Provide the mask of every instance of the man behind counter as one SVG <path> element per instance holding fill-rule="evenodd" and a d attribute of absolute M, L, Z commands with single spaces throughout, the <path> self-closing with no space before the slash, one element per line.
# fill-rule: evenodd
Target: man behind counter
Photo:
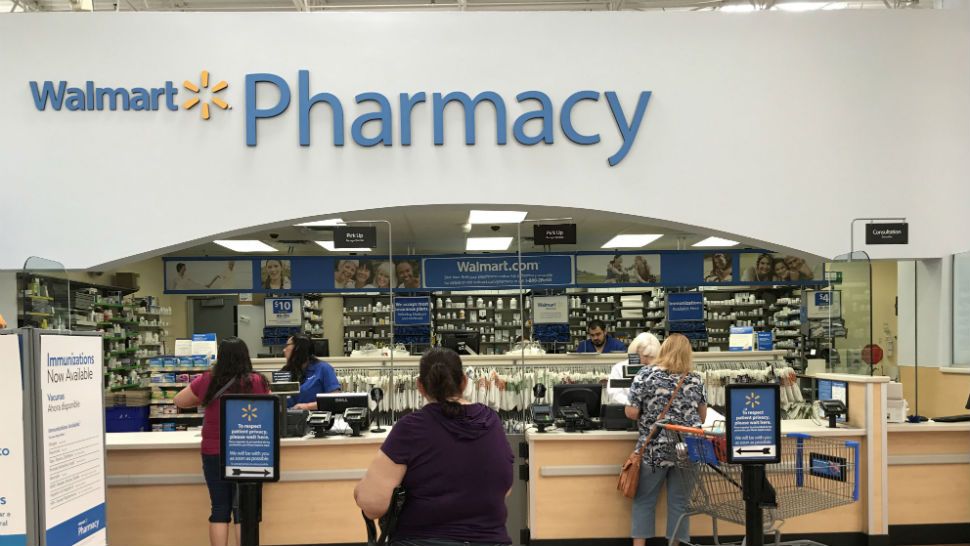
<path fill-rule="evenodd" d="M 591 320 L 588 325 L 588 331 L 589 339 L 582 341 L 577 348 L 577 352 L 582 353 L 595 353 L 627 352 L 627 347 L 623 342 L 607 334 L 605 323 L 600 320 Z"/>

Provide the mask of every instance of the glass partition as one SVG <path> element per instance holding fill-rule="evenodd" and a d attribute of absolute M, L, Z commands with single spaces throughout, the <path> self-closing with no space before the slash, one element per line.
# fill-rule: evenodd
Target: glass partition
<path fill-rule="evenodd" d="M 873 362 L 881 359 L 873 347 L 872 265 L 867 253 L 857 252 L 852 254 L 840 256 L 826 265 L 826 278 L 830 283 L 828 288 L 816 291 L 806 291 L 806 312 L 811 346 L 810 357 L 826 361 L 825 371 L 869 375 L 874 373 Z"/>
<path fill-rule="evenodd" d="M 970 367 L 970 251 L 954 255 L 953 263 L 952 294 L 953 318 L 953 366 Z"/>
<path fill-rule="evenodd" d="M 31 326 L 46 329 L 71 330 L 71 300 L 73 296 L 71 289 L 71 283 L 63 264 L 53 260 L 37 257 L 29 257 L 17 279 L 18 326 Z"/>

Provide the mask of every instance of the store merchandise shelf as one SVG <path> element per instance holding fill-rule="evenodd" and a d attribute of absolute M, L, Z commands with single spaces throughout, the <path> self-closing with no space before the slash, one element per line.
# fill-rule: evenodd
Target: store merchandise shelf
<path fill-rule="evenodd" d="M 28 312 L 23 312 L 22 315 L 27 316 L 48 317 L 52 317 L 55 315 L 51 313 L 43 313 L 39 312 L 27 311 Z"/>
<path fill-rule="evenodd" d="M 113 372 L 122 371 L 127 372 L 134 371 L 143 372 L 147 372 L 150 370 L 137 366 L 115 366 L 113 367 L 104 368 L 106 372 Z"/>
<path fill-rule="evenodd" d="M 54 301 L 54 297 L 35 295 L 24 295 L 23 297 L 28 299 L 44 301 Z"/>
<path fill-rule="evenodd" d="M 120 385 L 109 387 L 109 389 L 113 392 L 121 391 L 130 389 L 141 388 L 145 388 L 145 385 L 138 383 L 131 383 L 133 384 Z"/>
<path fill-rule="evenodd" d="M 104 302 L 96 302 L 92 307 L 110 308 L 115 309 L 121 309 L 125 307 L 119 303 Z"/>
<path fill-rule="evenodd" d="M 372 328 L 382 326 L 390 327 L 390 324 L 355 324 L 357 325 L 351 324 L 353 325 L 344 325 L 344 328 Z"/>
<path fill-rule="evenodd" d="M 174 405 L 174 400 L 151 400 L 151 405 Z"/>
<path fill-rule="evenodd" d="M 189 383 L 164 383 L 152 382 L 146 385 L 148 387 L 171 388 L 177 388 L 184 387 L 189 385 Z"/>
<path fill-rule="evenodd" d="M 385 311 L 344 311 L 343 315 L 350 315 L 359 316 L 379 314 L 389 314 L 389 311 Z"/>

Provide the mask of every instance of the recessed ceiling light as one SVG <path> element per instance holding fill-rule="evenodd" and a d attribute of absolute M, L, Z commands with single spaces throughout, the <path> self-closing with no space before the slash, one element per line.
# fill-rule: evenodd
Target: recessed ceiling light
<path fill-rule="evenodd" d="M 344 225 L 344 221 L 340 218 L 331 218 L 333 219 L 328 219 L 308 222 L 297 224 L 297 226 L 306 227 L 333 226 Z"/>
<path fill-rule="evenodd" d="M 516 224 L 522 222 L 526 217 L 528 213 L 523 211 L 505 211 L 483 210 L 471 210 L 469 214 L 468 224 Z"/>
<path fill-rule="evenodd" d="M 259 240 L 215 240 L 214 243 L 236 252 L 277 252 L 279 250 Z"/>
<path fill-rule="evenodd" d="M 722 247 L 735 246 L 739 244 L 739 242 L 727 239 L 716 237 L 709 237 L 692 245 L 694 247 Z"/>
<path fill-rule="evenodd" d="M 370 248 L 335 248 L 335 244 L 334 241 L 313 241 L 317 244 L 327 250 L 333 252 L 369 252 L 373 250 Z"/>
<path fill-rule="evenodd" d="M 662 234 L 622 234 L 614 237 L 606 243 L 600 248 L 639 248 L 645 246 L 662 237 Z"/>
<path fill-rule="evenodd" d="M 503 250 L 507 250 L 511 243 L 514 237 L 470 237 L 466 239 L 466 250 L 471 251 Z"/>

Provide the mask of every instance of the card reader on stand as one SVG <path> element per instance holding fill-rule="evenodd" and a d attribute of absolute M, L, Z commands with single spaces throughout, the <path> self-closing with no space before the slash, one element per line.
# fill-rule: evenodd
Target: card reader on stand
<path fill-rule="evenodd" d="M 316 438 L 321 438 L 327 435 L 327 432 L 333 427 L 334 421 L 332 414 L 328 411 L 314 411 L 309 413 L 309 415 L 306 421 L 308 427 L 313 433 Z"/>
<path fill-rule="evenodd" d="M 368 408 L 356 407 L 351 407 L 344 410 L 343 420 L 351 428 L 351 436 L 355 437 L 360 436 L 361 431 L 365 429 L 369 426 L 369 412 Z"/>

